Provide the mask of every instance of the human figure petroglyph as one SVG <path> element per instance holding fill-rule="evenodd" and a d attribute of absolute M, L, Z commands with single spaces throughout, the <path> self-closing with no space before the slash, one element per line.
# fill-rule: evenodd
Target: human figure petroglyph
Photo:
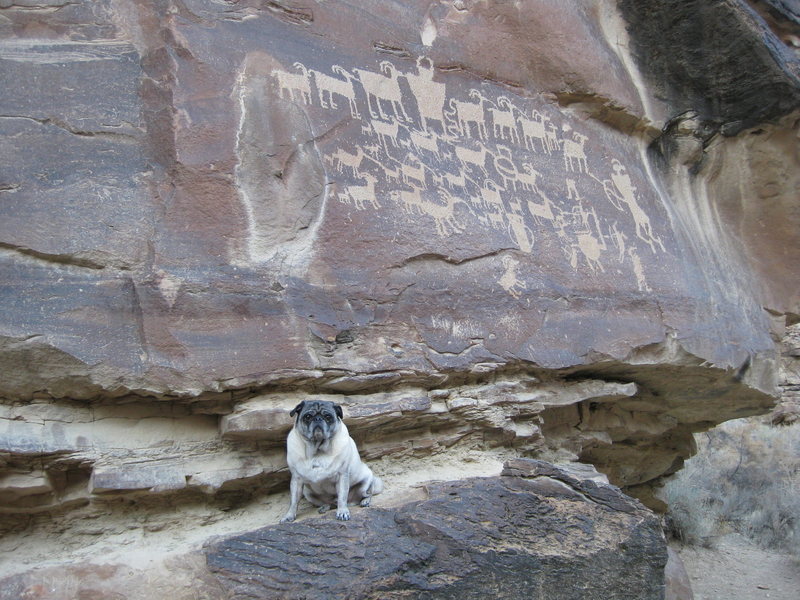
<path fill-rule="evenodd" d="M 585 142 L 589 139 L 587 136 L 571 130 L 570 126 L 565 124 L 562 128 L 565 134 L 571 132 L 571 139 L 565 136 L 562 141 L 565 166 L 566 171 L 574 171 L 588 173 L 588 169 L 587 156 L 584 149 Z"/>
<path fill-rule="evenodd" d="M 389 116 L 384 111 L 380 102 L 384 101 L 391 106 L 396 119 L 407 122 L 411 121 L 402 104 L 402 92 L 398 82 L 399 74 L 394 65 L 388 61 L 382 61 L 380 65 L 380 70 L 387 75 L 359 69 L 354 69 L 366 94 L 369 113 L 375 119 L 389 120 Z M 373 108 L 373 104 L 377 109 L 377 115 Z"/>
<path fill-rule="evenodd" d="M 595 273 L 598 268 L 603 273 L 605 270 L 600 260 L 601 253 L 604 248 L 598 241 L 591 231 L 586 230 L 576 231 L 576 242 L 577 248 L 585 258 L 587 264 Z M 577 269 L 577 253 L 573 255 L 572 267 Z"/>
<path fill-rule="evenodd" d="M 578 192 L 575 180 L 568 178 L 566 180 L 567 198 L 577 202 L 581 200 L 581 198 Z"/>
<path fill-rule="evenodd" d="M 599 262 L 600 248 L 591 232 L 586 229 L 578 229 L 576 233 L 569 233 L 568 228 L 574 230 L 574 227 L 570 227 L 570 223 L 580 220 L 581 216 L 573 212 L 559 213 L 554 222 L 559 237 L 564 243 L 561 248 L 568 254 L 570 267 L 577 270 L 579 263 L 579 256 L 583 255 L 589 267 L 595 272 L 598 267 L 603 268 Z"/>
<path fill-rule="evenodd" d="M 602 272 L 606 271 L 600 261 L 600 257 L 603 251 L 607 249 L 605 238 L 600 228 L 600 222 L 593 206 L 588 211 L 580 204 L 573 209 L 573 214 L 577 213 L 580 223 L 580 228 L 575 231 L 577 248 L 583 255 L 590 268 L 594 271 L 598 269 Z"/>
<path fill-rule="evenodd" d="M 489 107 L 488 112 L 492 115 L 493 127 L 493 132 L 494 136 L 503 140 L 508 139 L 515 144 L 520 140 L 517 131 L 517 121 L 514 113 L 515 107 L 508 98 L 504 96 L 500 96 L 497 100 L 497 106 L 501 108 Z"/>
<path fill-rule="evenodd" d="M 504 255 L 501 261 L 505 271 L 499 280 L 500 286 L 514 298 L 519 298 L 523 292 L 527 287 L 524 281 L 520 280 L 518 276 L 518 270 L 519 264 L 512 256 Z"/>
<path fill-rule="evenodd" d="M 348 186 L 343 192 L 338 195 L 338 199 L 345 204 L 350 204 L 351 200 L 356 210 L 364 210 L 368 202 L 376 209 L 380 209 L 381 207 L 377 199 L 375 191 L 376 178 L 368 173 L 364 173 L 359 177 L 367 183 L 363 186 Z"/>
<path fill-rule="evenodd" d="M 664 246 L 660 239 L 653 233 L 649 218 L 637 201 L 636 189 L 631 180 L 624 165 L 616 158 L 612 162 L 612 173 L 611 180 L 602 181 L 605 193 L 610 202 L 620 211 L 624 210 L 623 205 L 628 209 L 634 221 L 637 236 L 648 244 L 654 253 L 657 245 L 664 252 Z"/>
<path fill-rule="evenodd" d="M 478 103 L 458 101 L 452 97 L 448 104 L 451 110 L 445 111 L 445 115 L 454 120 L 457 127 L 457 133 L 464 137 L 472 137 L 473 125 L 474 125 L 480 139 L 486 140 L 488 137 L 485 119 L 484 103 L 488 101 L 479 90 L 471 89 L 469 93 L 470 98 L 478 99 Z"/>
<path fill-rule="evenodd" d="M 271 73 L 278 81 L 279 93 L 282 99 L 287 92 L 291 101 L 295 101 L 295 93 L 299 94 L 301 101 L 305 104 L 311 104 L 311 89 L 309 75 L 308 71 L 302 63 L 295 62 L 293 66 L 301 71 L 301 73 L 294 73 L 285 71 L 278 69 L 273 69 Z"/>
<path fill-rule="evenodd" d="M 623 262 L 626 255 L 626 243 L 627 237 L 623 232 L 619 230 L 618 224 L 615 220 L 611 227 L 612 231 L 610 235 L 612 242 L 619 250 L 618 261 Z"/>
<path fill-rule="evenodd" d="M 340 79 L 315 70 L 309 70 L 309 73 L 313 74 L 315 84 L 317 88 L 320 105 L 324 108 L 329 108 L 334 109 L 338 108 L 335 102 L 334 95 L 338 95 L 344 97 L 349 103 L 350 111 L 353 118 L 361 118 L 356 101 L 356 97 L 352 82 L 354 78 L 352 75 L 339 65 L 332 65 L 331 70 L 342 75 L 346 79 Z M 325 101 L 325 92 L 328 96 L 328 102 Z"/>
<path fill-rule="evenodd" d="M 444 120 L 443 114 L 446 97 L 446 84 L 433 81 L 434 66 L 431 60 L 421 56 L 417 58 L 417 74 L 406 73 L 405 78 L 416 99 L 423 129 L 428 132 L 428 121 L 435 120 L 443 124 Z M 427 67 L 423 66 L 424 60 L 428 63 Z"/>
<path fill-rule="evenodd" d="M 557 235 L 562 241 L 562 250 L 567 254 L 569 262 L 573 269 L 578 269 L 581 257 L 593 272 L 605 271 L 600 259 L 606 248 L 606 244 L 597 215 L 593 208 L 588 212 L 580 205 L 576 205 L 569 211 L 561 211 L 556 206 L 556 213 L 552 222 Z"/>
<path fill-rule="evenodd" d="M 473 150 L 464 146 L 456 145 L 455 148 L 455 155 L 465 168 L 469 165 L 477 166 L 482 171 L 484 175 L 487 175 L 486 164 L 487 155 L 491 155 L 486 147 L 479 143 L 479 150 Z"/>

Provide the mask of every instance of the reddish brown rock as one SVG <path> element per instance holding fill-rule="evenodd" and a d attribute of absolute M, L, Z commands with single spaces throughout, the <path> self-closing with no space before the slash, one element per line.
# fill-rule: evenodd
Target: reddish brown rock
<path fill-rule="evenodd" d="M 49 40 L 34 36 L 25 10 L 7 9 L 16 37 L 3 45 L 3 72 L 24 83 L 3 98 L 4 153 L 2 262 L 14 316 L 0 332 L 13 341 L 38 336 L 46 345 L 75 358 L 75 376 L 92 382 L 83 394 L 136 390 L 191 394 L 263 382 L 286 370 L 338 369 L 359 373 L 468 369 L 479 362 L 527 362 L 551 369 L 589 363 L 600 357 L 624 360 L 637 348 L 660 343 L 674 330 L 684 349 L 719 366 L 735 366 L 772 348 L 757 300 L 741 293 L 735 301 L 715 282 L 731 281 L 732 256 L 712 266 L 692 245 L 698 230 L 715 224 L 679 222 L 645 159 L 644 144 L 633 143 L 608 111 L 644 124 L 648 120 L 631 62 L 615 43 L 624 33 L 619 16 L 599 7 L 568 8 L 538 0 L 525 9 L 464 4 L 441 6 L 366 4 L 355 13 L 338 4 L 307 7 L 189 2 L 171 8 L 154 2 L 129 5 L 109 1 L 92 8 L 99 24 L 90 41 L 74 40 L 90 8 L 81 6 L 45 20 L 58 35 Z M 58 393 L 58 383 L 41 375 L 8 387 L 7 395 L 29 395 L 32 388 Z M 27 147 L 21 169 L 12 161 L 23 138 Z M 87 325 L 102 318 L 105 327 L 93 334 Z M 107 289 L 117 303 L 107 316 Z M 62 148 L 58 161 L 50 157 L 53 145 Z M 24 299 L 50 297 L 46 304 Z"/>
<path fill-rule="evenodd" d="M 237 598 L 285 597 L 292 598 L 349 596 L 357 599 L 413 595 L 435 598 L 484 598 L 490 594 L 505 598 L 663 598 L 666 548 L 657 518 L 607 484 L 584 483 L 549 465 L 548 474 L 530 474 L 532 480 L 509 477 L 464 480 L 427 486 L 428 499 L 405 505 L 396 510 L 368 509 L 358 513 L 345 527 L 328 517 L 270 527 L 215 543 L 207 548 L 208 568 L 217 575 L 223 588 Z"/>
<path fill-rule="evenodd" d="M 692 434 L 721 421 L 765 411 L 774 402 L 776 334 L 797 319 L 797 93 L 796 15 L 776 2 L 602 2 L 357 2 L 168 0 L 18 1 L 0 2 L 0 302 L 0 508 L 4 550 L 24 545 L 26 522 L 15 515 L 41 513 L 29 526 L 45 537 L 51 513 L 67 515 L 66 536 L 81 518 L 125 518 L 127 503 L 223 506 L 225 512 L 286 485 L 282 438 L 291 425 L 286 411 L 302 399 L 322 397 L 340 402 L 364 457 L 398 471 L 431 456 L 431 470 L 496 451 L 590 462 L 654 507 L 652 488 L 694 451 Z M 164 511 L 152 526 L 179 527 Z"/>

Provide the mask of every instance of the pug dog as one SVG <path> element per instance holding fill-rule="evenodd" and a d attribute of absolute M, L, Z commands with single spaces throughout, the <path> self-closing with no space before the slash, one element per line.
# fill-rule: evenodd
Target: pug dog
<path fill-rule="evenodd" d="M 356 445 L 343 421 L 342 407 L 329 401 L 302 401 L 289 413 L 295 418 L 295 423 L 287 438 L 287 461 L 291 473 L 290 494 L 290 507 L 280 522 L 291 522 L 296 518 L 297 508 L 301 493 L 313 505 L 320 507 L 319 512 L 324 513 L 335 502 L 337 507 L 336 518 L 342 520 L 350 520 L 349 503 L 359 502 L 362 507 L 369 506 L 372 495 L 380 493 L 383 488 L 382 480 L 373 473 L 360 459 Z"/>

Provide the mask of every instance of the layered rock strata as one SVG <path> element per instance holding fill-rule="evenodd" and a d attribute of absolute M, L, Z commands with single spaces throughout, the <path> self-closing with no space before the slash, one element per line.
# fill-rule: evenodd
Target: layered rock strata
<path fill-rule="evenodd" d="M 0 600 L 32 597 L 55 600 L 83 597 L 111 597 L 129 600 L 157 597 L 184 598 L 387 598 L 391 597 L 484 598 L 490 593 L 505 598 L 664 598 L 667 549 L 658 518 L 590 470 L 564 469 L 543 462 L 517 459 L 507 464 L 501 477 L 473 478 L 427 485 L 418 491 L 419 499 L 391 508 L 355 509 L 351 522 L 339 522 L 331 514 L 288 524 L 274 525 L 212 542 L 201 553 L 176 556 L 146 574 L 141 568 L 85 564 L 39 570 L 0 580 Z"/>
<path fill-rule="evenodd" d="M 0 300 L 0 522 L 3 550 L 18 550 L 33 563 L 47 559 L 32 540 L 50 537 L 103 550 L 137 518 L 156 534 L 181 530 L 187 522 L 222 523 L 230 511 L 251 510 L 287 484 L 283 444 L 290 407 L 311 396 L 338 401 L 365 458 L 401 483 L 403 469 L 449 469 L 453 479 L 465 456 L 532 456 L 589 462 L 655 509 L 654 487 L 694 451 L 692 434 L 727 419 L 765 412 L 775 400 L 775 338 L 798 316 L 798 92 L 797 19 L 784 2 L 551 2 L 344 2 L 168 0 L 20 1 L 0 3 Z"/>

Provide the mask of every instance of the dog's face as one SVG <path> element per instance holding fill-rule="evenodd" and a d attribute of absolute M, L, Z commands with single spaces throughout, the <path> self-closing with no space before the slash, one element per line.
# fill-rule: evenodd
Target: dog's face
<path fill-rule="evenodd" d="M 333 436 L 339 428 L 340 419 L 344 418 L 341 406 L 328 401 L 303 401 L 290 412 L 290 416 L 295 416 L 295 428 L 302 437 L 309 441 L 316 442 L 323 442 Z"/>

